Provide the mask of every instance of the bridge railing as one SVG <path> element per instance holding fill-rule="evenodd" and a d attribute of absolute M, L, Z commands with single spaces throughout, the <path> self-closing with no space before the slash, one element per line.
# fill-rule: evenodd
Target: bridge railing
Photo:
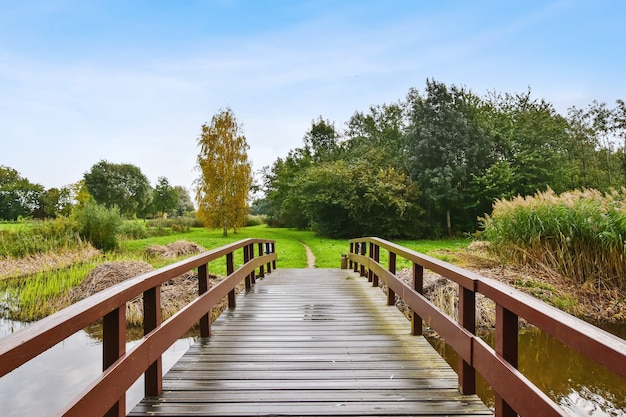
<path fill-rule="evenodd" d="M 495 391 L 495 416 L 565 416 L 569 415 L 531 382 L 518 369 L 518 322 L 521 317 L 563 343 L 604 366 L 626 379 L 626 341 L 500 282 L 490 279 L 428 256 L 378 238 L 350 239 L 349 262 L 354 271 L 366 276 L 376 287 L 380 278 L 386 283 L 388 290 L 388 305 L 394 304 L 396 295 L 412 309 L 412 334 L 421 335 L 423 320 L 444 339 L 456 352 L 459 358 L 458 374 L 460 391 L 465 394 L 475 394 L 477 371 Z M 423 296 L 424 269 L 429 270 L 457 283 L 459 287 L 458 320 L 451 318 Z M 476 308 L 476 292 L 494 301 L 496 311 L 495 350 L 475 334 Z M 396 276 L 397 256 L 412 262 L 412 286 L 407 284 Z M 388 251 L 388 263 L 386 267 L 379 263 L 381 248 Z"/>
<path fill-rule="evenodd" d="M 247 239 L 205 252 L 165 267 L 134 277 L 100 292 L 10 335 L 0 339 L 0 378 L 70 336 L 93 323 L 102 320 L 103 332 L 103 372 L 76 398 L 57 414 L 65 416 L 125 416 L 125 393 L 143 372 L 145 376 L 145 396 L 156 396 L 162 392 L 162 374 L 161 355 L 178 339 L 199 322 L 201 337 L 208 337 L 210 333 L 210 310 L 228 295 L 228 308 L 235 308 L 235 289 L 243 280 L 247 289 L 254 283 L 257 269 L 259 278 L 276 267 L 275 241 L 259 239 Z M 161 320 L 160 286 L 165 282 L 195 268 L 198 270 L 198 297 L 166 321 Z M 126 304 L 138 295 L 143 295 L 144 311 L 144 337 L 126 352 Z M 228 276 L 209 289 L 208 274 L 208 263 L 224 257 Z M 239 249 L 243 254 L 243 264 L 235 271 L 234 253 Z"/>

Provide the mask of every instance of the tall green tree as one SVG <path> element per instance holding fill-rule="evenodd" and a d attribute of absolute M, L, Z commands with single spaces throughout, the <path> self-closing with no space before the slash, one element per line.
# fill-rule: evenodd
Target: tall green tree
<path fill-rule="evenodd" d="M 147 178 L 136 165 L 128 164 L 119 164 L 111 163 L 105 160 L 101 160 L 92 167 L 84 176 L 85 185 L 89 193 L 97 203 L 109 208 L 117 206 L 122 215 L 128 217 L 137 217 L 146 211 L 151 201 L 152 195 L 152 189 Z"/>
<path fill-rule="evenodd" d="M 337 154 L 340 150 L 340 135 L 337 131 L 333 123 L 319 116 L 317 120 L 312 120 L 310 129 L 304 134 L 304 140 L 305 148 L 310 150 L 312 159 L 315 162 L 319 162 L 334 159 L 336 159 Z"/>
<path fill-rule="evenodd" d="M 153 191 L 152 203 L 152 207 L 155 212 L 165 216 L 170 212 L 178 208 L 179 204 L 179 195 L 175 188 L 171 185 L 166 177 L 159 177 Z"/>
<path fill-rule="evenodd" d="M 478 123 L 477 106 L 479 99 L 466 89 L 453 86 L 449 88 L 443 83 L 428 79 L 426 83 L 425 96 L 413 88 L 409 93 L 408 99 L 411 124 L 405 140 L 404 150 L 410 175 L 418 183 L 423 195 L 424 206 L 435 230 L 443 224 L 448 235 L 452 233 L 453 214 L 457 223 L 462 224 L 466 221 L 463 203 L 466 198 L 466 191 L 474 175 L 489 166 L 489 156 L 490 144 L 482 126 Z"/>
<path fill-rule="evenodd" d="M 45 191 L 44 187 L 38 184 L 33 184 L 27 179 L 21 176 L 17 170 L 6 166 L 0 165 L 0 219 L 5 220 L 17 220 L 20 216 L 25 217 L 29 217 L 33 216 L 40 217 L 45 217 L 45 213 L 42 208 Z"/>
<path fill-rule="evenodd" d="M 181 186 L 174 186 L 174 190 L 177 195 L 177 199 L 176 216 L 182 216 L 186 213 L 195 211 L 195 208 L 191 199 L 188 191 L 185 187 Z"/>
<path fill-rule="evenodd" d="M 196 200 L 198 204 L 198 215 L 201 221 L 208 227 L 223 229 L 223 235 L 227 236 L 229 227 L 236 231 L 237 227 L 245 225 L 247 217 L 247 205 L 248 197 L 253 178 L 247 153 L 248 145 L 241 126 L 230 108 L 225 108 L 212 117 L 210 124 L 203 124 L 198 142 L 200 150 L 197 160 L 197 167 L 201 175 L 196 181 Z"/>

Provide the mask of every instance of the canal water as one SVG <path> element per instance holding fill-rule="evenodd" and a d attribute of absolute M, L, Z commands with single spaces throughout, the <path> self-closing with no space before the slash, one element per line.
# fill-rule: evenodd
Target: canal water
<path fill-rule="evenodd" d="M 554 401 L 574 416 L 613 417 L 626 417 L 626 382 L 617 375 L 537 329 L 522 331 L 519 336 L 519 368 L 525 376 Z M 431 343 L 452 367 L 457 368 L 457 357 L 453 349 L 439 339 L 429 338 Z M 487 405 L 493 407 L 494 393 L 483 379 L 479 377 L 477 381 L 477 393 Z M 622 338 L 626 338 L 626 326 L 605 329 Z M 493 347 L 494 343 L 492 332 L 479 335 Z"/>
<path fill-rule="evenodd" d="M 0 378 L 0 413 L 3 417 L 22 416 L 52 416 L 79 394 L 83 389 L 101 373 L 102 355 L 102 342 L 85 331 L 80 331 L 12 372 Z M 193 336 L 177 340 L 163 356 L 163 370 L 169 370 L 194 342 Z M 127 412 L 143 398 L 143 376 L 131 388 L 127 393 Z M 0 338 L 23 328 L 26 324 L 0 318 Z M 127 343 L 127 350 L 134 345 L 135 341 Z"/>

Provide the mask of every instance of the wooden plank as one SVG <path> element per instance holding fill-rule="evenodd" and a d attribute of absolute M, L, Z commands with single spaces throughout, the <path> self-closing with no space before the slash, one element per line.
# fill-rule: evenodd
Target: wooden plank
<path fill-rule="evenodd" d="M 290 415 L 308 416 L 427 415 L 492 415 L 491 411 L 474 395 L 468 396 L 460 394 L 457 388 L 458 377 L 424 338 L 411 335 L 411 323 L 393 306 L 387 306 L 385 294 L 349 270 L 277 270 L 258 281 L 253 288 L 237 298 L 237 309 L 224 312 L 212 326 L 211 338 L 199 340 L 164 377 L 164 391 L 161 396 L 144 400 L 128 415 L 209 416 Z"/>

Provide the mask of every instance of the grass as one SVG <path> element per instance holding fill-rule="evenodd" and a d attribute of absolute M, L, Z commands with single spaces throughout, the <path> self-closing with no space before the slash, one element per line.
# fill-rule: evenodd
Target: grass
<path fill-rule="evenodd" d="M 180 259 L 166 260 L 146 258 L 145 251 L 150 245 L 157 244 L 162 245 L 181 240 L 191 241 L 208 249 L 212 249 L 247 238 L 260 238 L 276 240 L 277 268 L 303 268 L 307 266 L 306 245 L 310 247 L 316 258 L 315 268 L 339 268 L 342 254 L 349 252 L 349 244 L 347 239 L 329 239 L 316 236 L 313 232 L 278 228 L 270 228 L 265 225 L 257 225 L 239 229 L 237 234 L 231 233 L 226 237 L 222 237 L 222 231 L 191 227 L 185 232 L 167 234 L 160 236 L 132 240 L 128 239 L 122 241 L 119 249 L 90 261 L 35 274 L 17 279 L 0 280 L 0 291 L 5 293 L 4 299 L 0 301 L 0 309 L 4 309 L 14 319 L 30 321 L 44 317 L 62 307 L 62 301 L 72 288 L 80 284 L 89 271 L 102 262 L 120 260 L 143 260 L 151 263 L 154 268 L 162 267 Z M 465 240 L 442 240 L 438 241 L 403 241 L 397 243 L 415 250 L 439 257 L 448 256 L 448 251 L 465 247 L 469 242 Z M 209 272 L 223 277 L 226 273 L 225 260 L 221 259 L 213 262 L 209 265 Z M 243 251 L 239 250 L 235 252 L 235 268 L 243 264 Z M 386 262 L 386 254 L 381 253 L 381 261 Z M 398 268 L 402 267 L 402 260 L 398 258 Z"/>

